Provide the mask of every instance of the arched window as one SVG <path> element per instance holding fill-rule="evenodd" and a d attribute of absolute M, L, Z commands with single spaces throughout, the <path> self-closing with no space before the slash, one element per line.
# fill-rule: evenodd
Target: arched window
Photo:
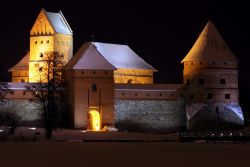
<path fill-rule="evenodd" d="M 132 84 L 133 82 L 132 78 L 131 80 L 130 78 L 127 82 L 128 84 Z"/>

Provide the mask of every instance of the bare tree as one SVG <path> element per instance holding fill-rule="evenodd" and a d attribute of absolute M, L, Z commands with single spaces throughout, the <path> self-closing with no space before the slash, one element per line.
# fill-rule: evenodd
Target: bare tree
<path fill-rule="evenodd" d="M 33 94 L 35 98 L 36 99 L 41 103 L 43 107 L 44 119 L 44 124 L 46 132 L 46 136 L 49 140 L 52 136 L 52 132 L 55 122 L 55 117 L 57 112 L 58 112 L 61 94 L 63 90 L 62 73 L 62 67 L 64 64 L 62 55 L 61 55 L 57 52 L 46 52 L 43 56 L 42 66 L 38 67 L 39 75 L 39 79 L 37 83 L 30 83 L 26 85 L 27 90 Z"/>
<path fill-rule="evenodd" d="M 0 82 L 0 100 L 3 100 L 8 93 L 12 93 L 11 92 L 9 88 L 9 86 L 7 82 Z"/>

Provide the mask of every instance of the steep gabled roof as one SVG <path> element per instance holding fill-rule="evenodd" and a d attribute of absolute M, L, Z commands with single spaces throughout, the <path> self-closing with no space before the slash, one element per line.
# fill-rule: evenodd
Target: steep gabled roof
<path fill-rule="evenodd" d="M 201 33 L 193 46 L 189 52 L 186 56 L 182 61 L 182 63 L 186 61 L 212 61 L 216 60 L 221 61 L 237 61 L 237 59 L 228 46 L 221 36 L 218 31 L 214 25 L 211 21 L 209 21 Z"/>
<path fill-rule="evenodd" d="M 19 62 L 10 69 L 8 70 L 11 71 L 24 70 L 28 70 L 29 68 L 29 62 L 30 56 L 30 52 L 28 52 Z"/>
<path fill-rule="evenodd" d="M 65 70 L 76 69 L 74 70 L 81 69 L 88 69 L 105 70 L 115 70 L 116 68 L 111 64 L 96 50 L 95 46 L 90 43 L 84 43 L 74 56 L 64 67 Z"/>
<path fill-rule="evenodd" d="M 46 15 L 52 26 L 57 33 L 66 34 L 72 34 L 73 32 L 66 20 L 62 12 L 60 10 L 59 13 L 49 12 L 47 12 L 43 9 L 42 9 Z"/>
<path fill-rule="evenodd" d="M 96 46 L 96 48 L 106 59 L 109 62 L 114 66 L 117 68 L 122 68 L 139 69 L 150 70 L 155 71 L 157 70 L 147 63 L 134 52 L 130 47 L 126 45 L 114 44 L 105 43 L 97 42 L 92 42 L 92 44 Z"/>

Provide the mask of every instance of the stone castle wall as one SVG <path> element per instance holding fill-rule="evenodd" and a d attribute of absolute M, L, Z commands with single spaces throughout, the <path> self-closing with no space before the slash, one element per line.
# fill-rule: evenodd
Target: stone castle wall
<path fill-rule="evenodd" d="M 135 131 L 155 133 L 160 132 L 167 132 L 180 130 L 186 126 L 185 106 L 184 101 L 180 100 L 137 100 L 115 99 L 115 125 L 119 130 L 124 131 Z"/>

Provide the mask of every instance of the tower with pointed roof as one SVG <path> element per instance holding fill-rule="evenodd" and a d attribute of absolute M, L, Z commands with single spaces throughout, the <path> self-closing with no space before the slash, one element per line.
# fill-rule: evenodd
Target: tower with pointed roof
<path fill-rule="evenodd" d="M 44 56 L 47 52 L 57 52 L 63 57 L 63 61 L 66 63 L 72 58 L 73 50 L 73 33 L 70 27 L 61 11 L 57 13 L 49 12 L 45 11 L 45 9 L 42 9 L 39 14 L 30 32 L 30 48 L 29 71 L 29 82 L 37 82 L 40 80 L 41 74 L 44 64 L 43 62 Z"/>
<path fill-rule="evenodd" d="M 189 129 L 206 128 L 211 128 L 215 129 L 218 128 L 236 126 L 245 124 L 241 108 L 239 104 L 238 77 L 238 61 L 237 59 L 219 33 L 213 23 L 209 21 L 199 36 L 195 43 L 182 62 L 184 66 L 183 75 L 183 79 L 187 101 L 186 111 Z"/>

